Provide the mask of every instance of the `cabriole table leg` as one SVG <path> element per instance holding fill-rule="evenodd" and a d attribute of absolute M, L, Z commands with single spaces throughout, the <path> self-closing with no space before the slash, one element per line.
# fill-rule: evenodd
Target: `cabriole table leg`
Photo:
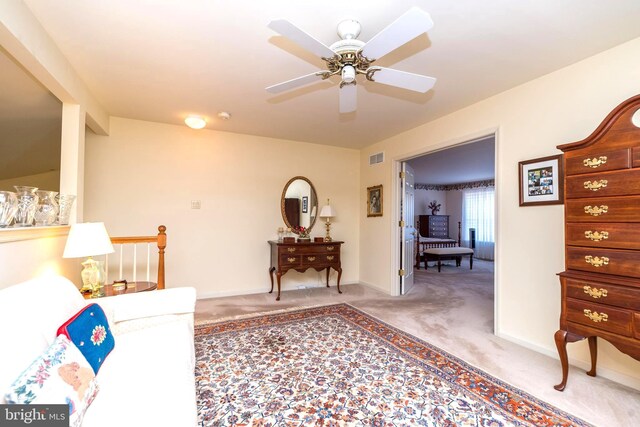
<path fill-rule="evenodd" d="M 567 341 L 567 331 L 562 330 L 558 330 L 554 336 L 555 342 L 559 355 L 562 367 L 562 380 L 560 384 L 554 386 L 555 389 L 559 391 L 563 391 L 565 387 L 567 382 L 568 372 L 568 359 L 566 347 Z"/>

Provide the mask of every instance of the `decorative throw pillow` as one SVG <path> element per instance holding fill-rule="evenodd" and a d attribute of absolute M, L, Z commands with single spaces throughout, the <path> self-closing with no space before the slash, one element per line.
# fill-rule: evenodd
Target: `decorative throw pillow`
<path fill-rule="evenodd" d="M 102 309 L 98 304 L 93 303 L 86 306 L 75 315 L 58 328 L 57 335 L 65 335 L 75 344 L 85 357 L 93 369 L 95 374 L 97 374 L 104 360 L 114 347 L 114 338 L 109 326 L 106 315 Z"/>
<path fill-rule="evenodd" d="M 73 427 L 81 425 L 84 414 L 98 392 L 98 387 L 93 370 L 80 351 L 64 335 L 60 335 L 45 352 L 34 361 L 12 384 L 10 390 L 5 396 L 7 403 L 16 404 L 69 404 L 70 412 L 69 425 Z"/>

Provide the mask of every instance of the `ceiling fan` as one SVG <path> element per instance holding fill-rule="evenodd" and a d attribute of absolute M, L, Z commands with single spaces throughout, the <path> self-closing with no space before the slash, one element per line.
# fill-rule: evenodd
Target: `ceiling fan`
<path fill-rule="evenodd" d="M 338 26 L 337 32 L 341 39 L 328 47 L 288 21 L 283 19 L 271 21 L 268 27 L 322 58 L 326 62 L 327 70 L 322 70 L 274 85 L 267 87 L 266 90 L 271 93 L 278 93 L 292 89 L 337 75 L 341 76 L 339 95 L 341 113 L 355 112 L 357 103 L 356 88 L 356 75 L 362 74 L 371 81 L 423 93 L 431 89 L 436 82 L 435 78 L 378 66 L 370 66 L 373 62 L 410 41 L 421 34 L 427 32 L 433 25 L 430 15 L 421 9 L 415 7 L 410 9 L 376 35 L 366 43 L 356 39 L 360 32 L 360 22 L 353 20 L 342 21 Z"/>

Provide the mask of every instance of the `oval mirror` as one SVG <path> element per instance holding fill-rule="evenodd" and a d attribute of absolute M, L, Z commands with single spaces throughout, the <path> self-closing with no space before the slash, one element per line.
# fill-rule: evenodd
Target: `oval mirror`
<path fill-rule="evenodd" d="M 297 234 L 296 227 L 304 227 L 308 230 L 311 230 L 315 223 L 317 216 L 317 194 L 313 185 L 307 178 L 300 176 L 296 176 L 288 181 L 283 190 L 281 200 L 281 211 L 283 219 L 288 228 L 291 228 L 293 232 Z"/>

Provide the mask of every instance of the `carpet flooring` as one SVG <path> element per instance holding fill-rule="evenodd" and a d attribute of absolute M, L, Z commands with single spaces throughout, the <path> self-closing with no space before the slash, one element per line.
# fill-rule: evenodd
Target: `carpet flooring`
<path fill-rule="evenodd" d="M 195 339 L 199 422 L 208 426 L 260 425 L 267 426 L 347 425 L 352 426 L 465 426 L 472 427 L 495 426 L 589 426 L 585 422 L 561 411 L 479 370 L 434 346 L 368 315 L 346 304 L 338 304 L 201 325 L 196 328 Z"/>
<path fill-rule="evenodd" d="M 343 294 L 338 294 L 333 283 L 330 289 L 324 288 L 322 275 L 318 273 L 318 287 L 300 290 L 283 291 L 281 301 L 276 302 L 273 294 L 268 294 L 268 276 L 265 271 L 265 293 L 198 300 L 196 307 L 196 322 L 200 323 L 281 310 L 345 302 L 389 324 L 442 349 L 478 368 L 548 403 L 599 427 L 636 427 L 640 425 L 640 392 L 599 376 L 595 378 L 587 376 L 584 370 L 571 366 L 567 389 L 561 393 L 552 388 L 560 379 L 560 365 L 557 357 L 544 355 L 493 335 L 493 263 L 474 259 L 474 268 L 470 271 L 464 261 L 462 267 L 444 266 L 441 274 L 434 269 L 416 271 L 416 285 L 406 296 L 393 297 L 365 285 L 355 284 L 342 286 Z M 300 273 L 290 272 L 294 276 Z"/>

